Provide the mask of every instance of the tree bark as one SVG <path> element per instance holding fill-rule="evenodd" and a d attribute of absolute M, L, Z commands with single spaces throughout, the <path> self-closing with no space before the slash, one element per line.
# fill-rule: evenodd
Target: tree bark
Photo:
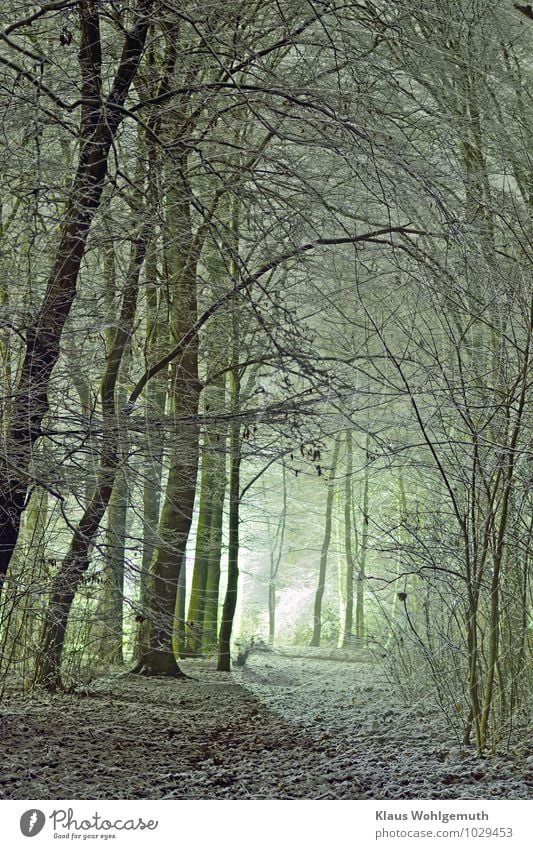
<path fill-rule="evenodd" d="M 186 654 L 194 656 L 201 654 L 203 641 L 202 636 L 205 611 L 207 580 L 213 512 L 213 484 L 211 467 L 212 459 L 208 435 L 206 434 L 204 440 L 200 486 L 199 511 L 198 523 L 196 535 L 196 548 L 187 620 L 186 639 Z"/>
<path fill-rule="evenodd" d="M 125 561 L 128 503 L 128 480 L 122 468 L 116 476 L 108 510 L 107 531 L 107 551 L 102 602 L 99 609 L 99 626 L 103 631 L 100 643 L 99 658 L 101 662 L 113 665 L 122 665 L 124 661 L 123 650 L 123 637 Z"/>
<path fill-rule="evenodd" d="M 346 469 L 344 510 L 345 528 L 346 578 L 346 603 L 342 646 L 348 646 L 352 637 L 354 593 L 354 580 L 355 568 L 352 543 L 352 502 L 353 498 L 352 485 L 353 460 L 352 453 L 352 440 L 351 431 L 346 430 Z"/>
<path fill-rule="evenodd" d="M 218 671 L 230 671 L 231 664 L 230 647 L 234 616 L 237 602 L 239 571 L 238 563 L 239 551 L 240 476 L 241 455 L 240 440 L 240 423 L 234 420 L 230 426 L 230 472 L 229 495 L 229 532 L 228 555 L 228 576 L 219 637 Z M 232 387 L 233 400 L 232 409 L 238 409 L 240 388 L 238 376 L 232 373 L 233 389 Z"/>
<path fill-rule="evenodd" d="M 240 350 L 240 313 L 238 304 L 234 302 L 232 308 L 231 371 L 229 375 L 230 381 L 230 409 L 233 416 L 229 430 L 229 485 L 228 572 L 226 592 L 223 607 L 219 638 L 217 671 L 231 671 L 231 656 L 230 651 L 234 617 L 237 603 L 239 572 L 239 532 L 240 510 L 241 425 L 237 416 L 240 410 L 241 396 L 241 372 L 239 364 Z M 238 274 L 240 207 L 239 200 L 235 199 L 231 216 L 231 225 L 233 258 L 232 263 L 232 277 L 237 280 Z"/>
<path fill-rule="evenodd" d="M 366 570 L 366 561 L 368 546 L 369 516 L 369 483 L 368 460 L 368 438 L 367 443 L 366 459 L 363 486 L 362 519 L 361 544 L 359 551 L 359 559 L 356 584 L 356 611 L 355 634 L 357 639 L 363 640 L 365 635 L 365 620 L 364 597 Z"/>
<path fill-rule="evenodd" d="M 217 647 L 218 624 L 219 590 L 221 565 L 223 526 L 224 506 L 226 490 L 226 431 L 219 445 L 219 453 L 216 457 L 217 472 L 213 479 L 211 530 L 209 545 L 209 556 L 206 586 L 206 598 L 203 623 L 204 647 L 209 652 Z"/>
<path fill-rule="evenodd" d="M 175 657 L 174 636 L 177 631 L 176 609 L 180 572 L 185 561 L 186 546 L 192 521 L 198 468 L 199 431 L 197 421 L 201 386 L 198 379 L 198 335 L 194 333 L 173 368 L 172 388 L 173 412 L 176 423 L 170 468 L 158 532 L 158 541 L 149 577 L 146 631 L 139 661 L 133 672 L 149 675 L 183 676 Z M 172 294 L 171 333 L 176 340 L 182 339 L 197 319 L 197 283 L 196 272 L 198 255 L 194 253 L 191 223 L 191 196 L 186 177 L 187 154 L 183 153 L 178 159 L 176 167 L 169 172 L 169 189 L 167 193 L 167 263 L 169 271 L 169 288 Z"/>
<path fill-rule="evenodd" d="M 157 543 L 157 530 L 160 519 L 163 464 L 165 437 L 160 427 L 165 415 L 167 392 L 168 368 L 158 373 L 146 386 L 145 398 L 147 441 L 147 448 L 144 466 L 143 499 L 143 536 L 142 561 L 139 579 L 139 597 L 137 606 L 139 626 L 136 634 L 134 654 L 136 662 L 140 659 L 146 637 L 146 625 L 145 614 L 148 602 L 148 592 L 150 569 Z M 157 251 L 157 242 L 155 236 L 147 250 L 146 267 L 146 335 L 145 354 L 146 366 L 149 367 L 160 358 L 169 345 L 168 333 L 167 308 L 163 286 L 158 286 Z"/>
<path fill-rule="evenodd" d="M 331 468 L 328 483 L 326 506 L 325 528 L 320 560 L 318 585 L 315 595 L 313 633 L 310 645 L 316 647 L 320 646 L 322 620 L 321 622 L 322 610 L 322 603 L 325 587 L 328 554 L 331 538 L 333 507 L 334 496 L 335 492 L 334 483 L 340 447 L 341 436 L 339 433 L 335 438 Z"/>
<path fill-rule="evenodd" d="M 268 614 L 269 626 L 268 639 L 269 645 L 273 645 L 275 641 L 276 619 L 276 585 L 282 557 L 286 526 L 287 508 L 287 487 L 285 466 L 282 466 L 282 508 L 278 523 L 276 535 L 273 541 L 271 537 L 270 564 L 269 582 L 268 593 Z M 267 515 L 267 524 L 270 537 L 270 522 Z"/>

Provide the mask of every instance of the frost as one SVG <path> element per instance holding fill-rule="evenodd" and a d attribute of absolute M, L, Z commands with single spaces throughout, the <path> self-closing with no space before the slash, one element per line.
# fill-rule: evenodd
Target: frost
<path fill-rule="evenodd" d="M 483 759 L 457 745 L 437 713 L 424 699 L 406 709 L 372 663 L 317 659 L 307 649 L 307 657 L 292 658 L 284 654 L 253 655 L 243 670 L 217 674 L 211 661 L 183 661 L 183 669 L 197 680 L 145 679 L 139 676 L 117 675 L 97 679 L 82 696 L 23 695 L 13 691 L 0 707 L 0 723 L 4 748 L 0 795 L 4 799 L 60 798 L 239 799 L 326 799 L 529 798 L 533 784 L 533 750 Z"/>

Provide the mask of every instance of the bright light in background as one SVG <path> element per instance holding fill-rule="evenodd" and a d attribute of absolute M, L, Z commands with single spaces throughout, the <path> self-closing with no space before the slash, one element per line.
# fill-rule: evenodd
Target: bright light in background
<path fill-rule="evenodd" d="M 304 621 L 308 621 L 312 607 L 314 595 L 314 589 L 300 586 L 299 588 L 289 588 L 281 590 L 277 595 L 276 616 L 276 635 L 283 641 L 292 639 L 299 624 Z"/>

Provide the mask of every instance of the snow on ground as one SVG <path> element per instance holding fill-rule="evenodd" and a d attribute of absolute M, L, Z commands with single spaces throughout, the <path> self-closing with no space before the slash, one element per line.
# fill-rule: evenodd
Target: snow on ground
<path fill-rule="evenodd" d="M 408 709 L 400 704 L 374 664 L 367 662 L 349 663 L 306 656 L 297 659 L 277 654 L 253 654 L 243 669 L 221 674 L 208 661 L 183 661 L 182 668 L 196 680 L 175 680 L 118 675 L 95 680 L 84 696 L 12 693 L 0 706 L 1 763 L 0 798 L 53 799 L 145 798 L 150 799 L 257 799 L 530 798 L 533 785 L 533 748 L 516 757 L 508 756 L 480 759 L 457 745 L 434 710 L 422 701 Z"/>
<path fill-rule="evenodd" d="M 405 798 L 434 799 L 477 798 L 512 799 L 531 798 L 533 786 L 533 743 L 517 757 L 500 755 L 481 759 L 458 744 L 435 708 L 426 697 L 409 707 L 401 704 L 378 667 L 372 662 L 347 663 L 315 660 L 311 657 L 292 660 L 272 654 L 252 655 L 252 663 L 241 671 L 240 680 L 266 707 L 308 731 L 313 737 L 327 742 L 331 760 L 326 776 L 331 791 L 326 798 L 400 799 Z M 358 796 L 350 797 L 350 777 L 353 773 L 359 789 Z"/>

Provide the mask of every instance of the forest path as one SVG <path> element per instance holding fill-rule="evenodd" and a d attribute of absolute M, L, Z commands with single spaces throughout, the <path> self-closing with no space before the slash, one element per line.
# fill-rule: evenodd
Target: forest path
<path fill-rule="evenodd" d="M 375 666 L 366 662 L 350 663 L 254 653 L 243 670 L 217 674 L 210 662 L 184 661 L 182 668 L 198 680 L 173 680 L 124 675 L 101 678 L 91 684 L 85 697 L 13 694 L 0 705 L 1 761 L 0 798 L 59 799 L 147 798 L 152 799 L 206 799 L 527 798 L 533 779 L 531 758 L 519 760 L 508 755 L 480 761 L 454 744 L 436 714 L 422 703 L 408 709 L 399 705 Z"/>
<path fill-rule="evenodd" d="M 424 694 L 408 707 L 402 702 L 380 668 L 366 651 L 352 657 L 352 662 L 341 662 L 335 656 L 347 654 L 333 650 L 331 660 L 318 659 L 316 649 L 292 659 L 280 648 L 280 654 L 256 653 L 235 677 L 266 707 L 302 729 L 327 750 L 327 769 L 316 769 L 317 793 L 329 791 L 323 798 L 359 798 L 376 799 L 413 798 L 472 799 L 479 798 L 510 799 L 531 798 L 533 789 L 533 743 L 519 752 L 480 759 L 475 756 L 471 748 L 465 749 L 450 731 L 437 707 Z"/>

